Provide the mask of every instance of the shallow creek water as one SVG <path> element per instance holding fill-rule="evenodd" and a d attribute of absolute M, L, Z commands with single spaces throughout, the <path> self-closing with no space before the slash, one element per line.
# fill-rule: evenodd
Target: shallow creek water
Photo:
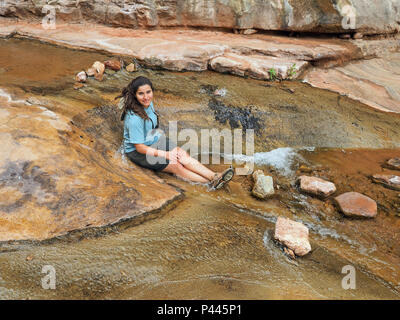
<path fill-rule="evenodd" d="M 66 49 L 24 39 L 0 40 L 0 101 L 14 101 L 13 106 L 31 108 L 23 102 L 33 97 L 51 111 L 72 121 L 94 140 L 100 141 L 117 163 L 126 163 L 119 150 L 118 135 L 107 126 L 105 107 L 114 103 L 113 99 L 128 81 L 141 73 L 152 79 L 156 88 L 156 107 L 160 110 L 162 123 L 176 119 L 180 128 L 252 128 L 256 130 L 255 144 L 256 166 L 270 173 L 279 187 L 276 197 L 267 201 L 256 200 L 250 196 L 251 176 L 237 176 L 226 190 L 207 192 L 204 186 L 192 185 L 165 174 L 158 174 L 163 180 L 185 191 L 183 198 L 154 213 L 143 223 L 133 220 L 91 232 L 75 233 L 49 241 L 2 242 L 0 246 L 0 298 L 119 299 L 400 299 L 400 263 L 399 240 L 400 228 L 400 193 L 371 183 L 368 176 L 383 171 L 381 164 L 388 158 L 400 156 L 400 142 L 399 117 L 374 111 L 361 104 L 329 92 L 312 88 L 300 82 L 268 83 L 213 73 L 177 73 L 141 69 L 139 73 L 110 72 L 104 82 L 89 80 L 85 88 L 78 90 L 72 88 L 74 74 L 91 65 L 93 61 L 107 59 L 105 54 Z M 331 199 L 324 201 L 300 194 L 294 184 L 300 164 L 308 166 L 315 174 L 335 182 L 339 193 L 353 190 L 366 194 L 379 202 L 378 217 L 372 221 L 346 219 L 336 210 Z M 304 223 L 310 228 L 311 254 L 293 261 L 271 240 L 277 216 L 284 216 Z M 41 288 L 42 265 L 53 265 L 57 272 L 57 290 L 45 290 Z M 357 270 L 357 290 L 344 290 L 341 285 L 343 277 L 342 267 L 351 264 Z M 103 121 L 98 127 L 92 126 L 87 110 Z M 214 88 L 225 88 L 225 97 L 213 97 Z M 225 168 L 226 164 L 212 164 L 211 168 L 217 170 Z M 102 152 L 92 157 L 107 157 Z"/>

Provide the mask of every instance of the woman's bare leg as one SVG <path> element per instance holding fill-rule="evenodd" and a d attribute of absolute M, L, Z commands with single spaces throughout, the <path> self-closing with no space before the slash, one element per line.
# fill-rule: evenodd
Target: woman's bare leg
<path fill-rule="evenodd" d="M 184 150 L 178 147 L 180 156 L 179 161 L 185 168 L 207 179 L 210 181 L 214 178 L 215 174 L 216 173 L 206 167 L 197 160 L 193 158 Z"/>
<path fill-rule="evenodd" d="M 205 183 L 210 181 L 206 179 L 200 175 L 185 168 L 182 164 L 178 163 L 174 164 L 170 163 L 166 168 L 161 171 L 166 172 L 167 172 L 175 174 L 180 177 L 189 180 L 193 182 L 196 182 Z"/>

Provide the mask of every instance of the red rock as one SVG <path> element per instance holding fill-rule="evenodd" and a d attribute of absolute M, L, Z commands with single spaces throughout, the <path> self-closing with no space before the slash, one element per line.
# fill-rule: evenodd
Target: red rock
<path fill-rule="evenodd" d="M 350 98 L 361 102 L 376 109 L 386 112 L 393 112 L 400 113 L 400 82 L 397 77 L 400 71 L 400 65 L 391 63 L 400 57 L 399 53 L 392 53 L 380 58 L 353 61 L 346 65 L 330 69 L 324 71 L 315 69 L 311 70 L 304 78 L 304 82 L 311 84 L 312 86 L 336 92 L 342 95 L 346 95 Z M 378 49 L 369 51 L 365 50 L 363 54 L 376 54 Z M 381 43 L 376 43 L 374 47 L 386 47 Z M 358 41 L 362 44 L 370 41 Z"/>
<path fill-rule="evenodd" d="M 380 184 L 381 184 L 386 187 L 395 190 L 400 191 L 400 176 L 392 175 L 388 175 L 376 174 L 372 176 L 373 183 L 374 182 Z"/>
<path fill-rule="evenodd" d="M 343 214 L 349 217 L 357 217 L 374 218 L 377 214 L 377 203 L 372 199 L 366 196 L 356 192 L 349 192 L 341 195 L 335 198 L 336 202 Z"/>
<path fill-rule="evenodd" d="M 104 62 L 105 67 L 115 71 L 117 71 L 121 70 L 122 66 L 121 62 L 117 60 L 113 59 L 114 60 L 108 60 Z"/>
<path fill-rule="evenodd" d="M 175 0 L 165 1 L 105 1 L 90 1 L 57 1 L 57 17 L 64 21 L 79 22 L 83 24 L 88 21 L 94 21 L 119 27 L 123 26 L 131 29 L 153 27 L 159 28 L 174 26 L 210 28 L 225 28 L 246 29 L 253 28 L 269 31 L 273 30 L 278 31 L 337 33 L 349 31 L 354 32 L 363 32 L 367 34 L 387 34 L 399 32 L 398 0 L 367 1 L 363 0 L 339 1 L 315 1 L 293 0 L 289 1 L 275 0 L 269 0 L 223 1 L 219 0 L 199 1 L 179 1 Z M 26 19 L 41 18 L 48 1 L 30 1 L 14 0 L 12 1 L 3 1 L 1 15 Z M 90 10 L 84 7 L 81 3 L 88 3 Z"/>
<path fill-rule="evenodd" d="M 325 197 L 329 196 L 335 192 L 336 192 L 336 188 L 334 183 L 321 179 L 321 178 L 305 176 L 301 176 L 298 178 L 300 189 L 301 191 L 307 193 L 317 196 Z"/>
<path fill-rule="evenodd" d="M 303 256 L 311 251 L 311 246 L 308 239 L 309 233 L 308 228 L 301 223 L 290 220 L 285 218 L 279 217 L 276 222 L 274 238 L 280 242 L 294 252 L 298 256 Z"/>

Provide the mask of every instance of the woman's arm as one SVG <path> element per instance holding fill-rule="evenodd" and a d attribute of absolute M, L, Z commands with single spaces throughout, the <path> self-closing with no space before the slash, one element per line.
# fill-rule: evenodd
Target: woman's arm
<path fill-rule="evenodd" d="M 135 144 L 135 149 L 136 147 L 137 152 L 144 154 L 148 154 L 151 156 L 158 157 L 162 157 L 167 159 L 171 161 L 175 161 L 178 162 L 178 156 L 177 152 L 173 152 L 155 149 L 144 144 Z"/>
<path fill-rule="evenodd" d="M 166 158 L 166 151 L 156 149 L 148 146 L 144 144 L 134 144 L 135 147 L 138 152 L 144 154 L 148 154 L 155 157 L 161 157 Z"/>

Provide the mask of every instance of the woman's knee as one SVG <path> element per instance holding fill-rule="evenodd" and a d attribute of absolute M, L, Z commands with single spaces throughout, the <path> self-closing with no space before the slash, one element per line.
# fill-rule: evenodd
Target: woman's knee
<path fill-rule="evenodd" d="M 184 165 L 190 162 L 191 160 L 191 158 L 189 154 L 184 150 L 178 147 L 177 146 L 178 150 L 177 149 L 179 156 L 180 154 L 179 161 L 180 163 Z"/>

